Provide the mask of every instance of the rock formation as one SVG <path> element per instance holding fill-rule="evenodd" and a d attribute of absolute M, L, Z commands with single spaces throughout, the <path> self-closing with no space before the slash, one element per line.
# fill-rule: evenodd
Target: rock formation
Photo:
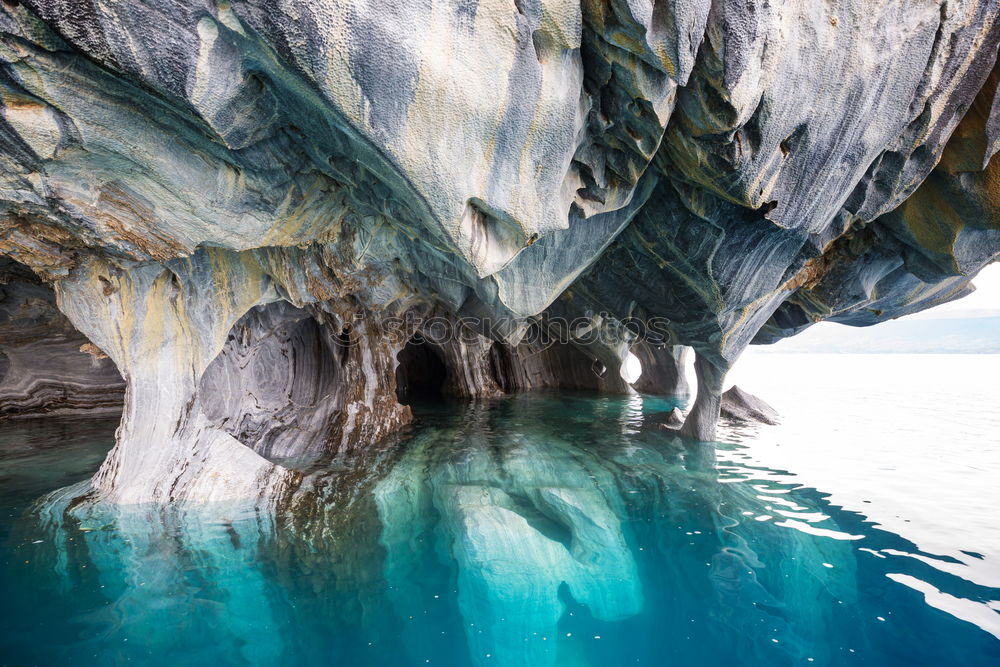
<path fill-rule="evenodd" d="M 0 419 L 51 414 L 87 414 L 120 412 L 124 391 L 124 383 L 111 360 L 81 335 L 57 309 L 53 292 L 30 271 L 10 260 L 0 257 Z"/>
<path fill-rule="evenodd" d="M 770 343 L 823 319 L 863 326 L 959 298 L 977 272 L 1000 254 L 1000 190 L 996 186 L 1000 115 L 996 68 L 1000 9 L 993 0 L 786 3 L 528 0 L 312 2 L 22 0 L 3 2 L 0 23 L 0 253 L 29 268 L 56 292 L 59 308 L 95 348 L 112 359 L 128 386 L 118 444 L 93 482 L 94 497 L 125 502 L 261 497 L 296 478 L 287 460 L 361 448 L 408 421 L 408 386 L 467 398 L 542 386 L 687 394 L 679 368 L 682 345 L 696 350 L 697 397 L 681 432 L 702 441 L 713 437 L 725 373 L 749 343 Z M 646 370 L 633 387 L 617 371 L 632 352 Z M 435 382 L 415 385 L 407 364 L 434 371 Z M 433 319 L 450 327 L 453 337 L 435 343 L 429 332 Z"/>
<path fill-rule="evenodd" d="M 735 385 L 721 395 L 721 416 L 730 419 L 742 422 L 760 423 L 772 425 L 777 424 L 779 416 L 777 411 L 761 399 L 749 393 Z"/>

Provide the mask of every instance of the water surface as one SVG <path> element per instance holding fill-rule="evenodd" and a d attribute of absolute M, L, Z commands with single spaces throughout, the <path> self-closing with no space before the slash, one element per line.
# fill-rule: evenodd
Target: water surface
<path fill-rule="evenodd" d="M 145 508 L 80 518 L 55 503 L 31 504 L 41 495 L 90 475 L 112 443 L 113 422 L 53 420 L 0 424 L 0 588 L 3 592 L 0 664 L 33 664 L 652 665 L 1000 665 L 1000 581 L 996 483 L 1000 470 L 996 406 L 999 357 L 857 360 L 750 356 L 735 378 L 773 403 L 786 416 L 782 427 L 723 427 L 719 445 L 685 443 L 657 425 L 672 404 L 652 398 L 530 394 L 480 404 L 425 407 L 411 432 L 353 462 L 337 461 L 311 473 L 293 499 L 270 512 L 214 507 L 198 513 Z"/>

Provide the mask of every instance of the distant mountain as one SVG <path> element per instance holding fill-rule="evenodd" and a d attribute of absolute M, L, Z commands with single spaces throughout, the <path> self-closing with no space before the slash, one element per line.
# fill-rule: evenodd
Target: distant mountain
<path fill-rule="evenodd" d="M 817 324 L 799 335 L 769 346 L 754 346 L 758 352 L 791 353 L 987 353 L 1000 353 L 1000 315 L 981 317 L 904 318 L 869 327 L 858 328 L 830 323 Z"/>

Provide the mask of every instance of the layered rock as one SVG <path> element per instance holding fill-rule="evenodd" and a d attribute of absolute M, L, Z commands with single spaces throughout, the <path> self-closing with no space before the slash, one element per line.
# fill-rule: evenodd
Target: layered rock
<path fill-rule="evenodd" d="M 129 386 L 119 444 L 94 482 L 98 496 L 121 501 L 229 498 L 295 482 L 287 461 L 350 451 L 402 426 L 410 414 L 396 399 L 396 378 L 430 393 L 478 398 L 537 386 L 686 395 L 679 345 L 694 347 L 699 388 L 682 433 L 703 440 L 713 438 L 725 373 L 750 342 L 771 342 L 825 318 L 862 326 L 961 297 L 976 272 L 1000 254 L 1000 218 L 993 200 L 998 124 L 995 65 L 1000 34 L 999 8 L 989 0 L 913 3 L 838 0 L 819 10 L 811 3 L 502 1 L 458 2 L 170 2 L 165 5 L 24 0 L 0 11 L 0 253 L 15 258 L 56 288 L 61 311 L 117 366 Z M 437 315 L 466 337 L 434 342 L 423 321 Z M 621 370 L 632 353 L 645 371 L 632 383 Z M 433 378 L 416 383 L 407 367 Z"/>
<path fill-rule="evenodd" d="M 950 139 L 936 167 L 909 198 L 892 211 L 834 241 L 806 270 L 810 277 L 779 308 L 757 336 L 757 341 L 768 342 L 800 331 L 812 323 L 823 319 L 854 325 L 869 325 L 921 310 L 958 298 L 971 291 L 968 277 L 996 258 L 1000 227 L 1000 207 L 996 185 L 1000 176 L 1000 165 L 992 159 L 995 130 L 989 129 L 997 113 L 997 82 L 999 69 L 994 70 Z"/>
<path fill-rule="evenodd" d="M 82 414 L 91 415 L 120 412 L 125 386 L 113 363 L 74 328 L 56 307 L 54 293 L 25 267 L 0 257 L 0 419 L 53 414 Z"/>

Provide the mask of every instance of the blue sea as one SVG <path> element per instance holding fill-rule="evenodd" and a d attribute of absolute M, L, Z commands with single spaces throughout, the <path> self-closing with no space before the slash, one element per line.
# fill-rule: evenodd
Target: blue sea
<path fill-rule="evenodd" d="M 273 508 L 210 507 L 183 511 L 164 507 L 125 507 L 83 516 L 46 495 L 90 476 L 113 442 L 115 421 L 48 418 L 0 423 L 0 665 L 568 665 L 669 665 L 773 667 L 787 665 L 1000 666 L 1000 355 L 790 355 L 750 352 L 733 372 L 732 381 L 770 402 L 784 416 L 780 426 L 722 425 L 717 444 L 685 442 L 659 424 L 673 403 L 655 398 L 532 393 L 484 402 L 416 406 L 417 421 L 405 434 L 349 460 L 335 460 L 310 469 L 294 498 Z"/>

